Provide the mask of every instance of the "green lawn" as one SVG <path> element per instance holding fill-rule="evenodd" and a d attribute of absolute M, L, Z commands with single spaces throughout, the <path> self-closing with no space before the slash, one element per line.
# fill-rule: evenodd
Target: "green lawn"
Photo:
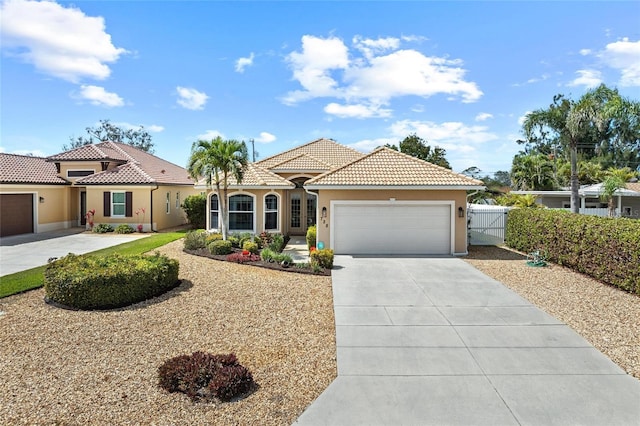
<path fill-rule="evenodd" d="M 180 232 L 160 233 L 154 234 L 146 238 L 136 240 L 90 253 L 96 255 L 104 255 L 117 252 L 118 253 L 127 255 L 132 254 L 140 254 L 145 253 L 183 237 L 186 231 L 178 231 Z M 0 278 L 0 298 L 8 296 L 25 291 L 41 287 L 43 284 L 43 275 L 46 265 L 24 271 L 4 276 Z"/>

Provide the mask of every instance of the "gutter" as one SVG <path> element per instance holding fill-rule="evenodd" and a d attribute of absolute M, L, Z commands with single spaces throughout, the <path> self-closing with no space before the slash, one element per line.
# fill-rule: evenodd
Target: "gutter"
<path fill-rule="evenodd" d="M 154 229 L 153 214 L 153 192 L 159 189 L 159 185 L 157 184 L 156 183 L 156 187 L 150 191 L 150 229 L 153 233 L 157 231 Z"/>

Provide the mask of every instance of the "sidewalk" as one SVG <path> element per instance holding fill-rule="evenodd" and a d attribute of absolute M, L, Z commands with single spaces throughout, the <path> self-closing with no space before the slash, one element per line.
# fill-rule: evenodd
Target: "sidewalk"
<path fill-rule="evenodd" d="M 336 329 L 338 377 L 300 416 L 295 425 L 607 425 L 640 425 L 640 381 L 626 373 L 569 327 L 537 308 L 514 292 L 457 258 L 404 258 L 336 256 L 332 275 Z"/>
<path fill-rule="evenodd" d="M 290 255 L 295 263 L 305 263 L 309 262 L 309 254 L 305 236 L 292 236 L 287 244 L 283 250 L 283 253 Z"/>

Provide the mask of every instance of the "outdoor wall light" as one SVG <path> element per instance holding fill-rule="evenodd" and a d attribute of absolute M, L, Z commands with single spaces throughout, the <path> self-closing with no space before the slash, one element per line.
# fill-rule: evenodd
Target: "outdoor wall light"
<path fill-rule="evenodd" d="M 327 214 L 327 208 L 325 207 L 322 208 L 321 216 L 322 218 L 326 218 Z"/>
<path fill-rule="evenodd" d="M 39 199 L 39 203 L 44 203 L 45 200 L 44 197 L 40 196 Z"/>
<path fill-rule="evenodd" d="M 462 207 L 458 207 L 458 217 L 463 218 L 464 216 L 464 209 Z"/>

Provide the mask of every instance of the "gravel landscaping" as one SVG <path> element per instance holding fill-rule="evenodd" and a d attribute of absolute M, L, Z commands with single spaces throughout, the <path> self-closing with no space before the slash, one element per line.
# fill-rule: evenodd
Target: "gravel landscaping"
<path fill-rule="evenodd" d="M 289 273 L 209 259 L 184 253 L 181 239 L 158 249 L 161 253 L 180 261 L 181 285 L 163 296 L 124 309 L 88 312 L 63 310 L 43 303 L 43 289 L 0 299 L 0 372 L 0 418 L 3 424 L 142 424 L 166 425 L 234 424 L 290 425 L 336 376 L 335 331 L 330 277 Z M 523 254 L 497 247 L 470 247 L 470 254 L 464 260 L 512 289 L 542 309 L 572 327 L 631 375 L 640 378 L 640 298 L 556 265 L 540 268 L 527 267 Z M 198 351 L 224 354 L 233 352 L 252 373 L 259 388 L 240 401 L 222 404 L 194 403 L 184 394 L 169 394 L 158 387 L 157 367 L 169 358 Z"/>
<path fill-rule="evenodd" d="M 526 265 L 526 258 L 521 254 L 505 248 L 486 246 L 471 246 L 469 250 L 469 256 L 462 258 L 481 271 L 504 284 L 537 306 L 571 327 L 628 373 L 640 380 L 640 297 L 600 282 L 566 268 L 551 263 L 546 267 L 531 267 Z"/>
<path fill-rule="evenodd" d="M 212 260 L 182 253 L 183 242 L 179 240 L 160 248 L 160 252 L 180 261 L 180 274 L 183 284 L 165 295 L 127 308 L 110 311 L 72 311 L 56 308 L 43 302 L 43 289 L 1 299 L 0 336 L 0 418 L 3 424 L 150 424 L 162 425 L 235 424 L 290 425 L 336 376 L 335 331 L 330 277 L 295 274 Z M 198 350 L 214 353 L 235 353 L 240 363 L 250 370 L 259 388 L 242 400 L 224 404 L 192 403 L 184 393 L 170 394 L 158 388 L 157 368 L 167 359 L 182 354 L 190 354 Z"/>

